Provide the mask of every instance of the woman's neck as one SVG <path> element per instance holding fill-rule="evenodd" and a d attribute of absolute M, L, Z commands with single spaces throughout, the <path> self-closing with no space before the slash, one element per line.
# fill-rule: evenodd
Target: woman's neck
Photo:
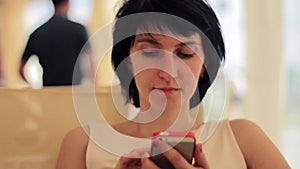
<path fill-rule="evenodd" d="M 135 118 L 124 123 L 118 124 L 113 126 L 117 131 L 121 133 L 129 136 L 143 138 L 150 137 L 154 132 L 159 131 L 189 131 L 197 129 L 203 124 L 203 109 L 202 105 L 198 105 L 200 106 L 190 109 L 189 103 L 182 104 L 178 103 L 174 104 L 167 104 L 161 107 L 159 106 L 147 106 L 141 105 L 140 111 Z"/>
<path fill-rule="evenodd" d="M 166 106 L 164 110 L 160 113 L 161 110 L 157 109 L 150 108 L 150 109 L 145 111 L 141 111 L 133 121 L 135 122 L 137 128 L 136 128 L 138 132 L 139 133 L 145 136 L 151 136 L 153 132 L 160 131 L 167 131 L 165 130 L 172 131 L 188 131 L 193 129 L 194 127 L 194 121 L 191 119 L 189 105 L 190 104 L 186 103 L 175 107 L 167 106 Z"/>

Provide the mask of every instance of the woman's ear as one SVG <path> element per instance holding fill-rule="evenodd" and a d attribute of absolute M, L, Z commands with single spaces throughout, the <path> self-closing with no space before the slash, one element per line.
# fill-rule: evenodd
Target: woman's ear
<path fill-rule="evenodd" d="M 133 74 L 133 68 L 130 56 L 126 59 L 126 65 L 129 71 Z"/>
<path fill-rule="evenodd" d="M 201 70 L 200 74 L 200 78 L 204 77 L 204 74 L 206 69 L 204 65 L 203 64 Z"/>

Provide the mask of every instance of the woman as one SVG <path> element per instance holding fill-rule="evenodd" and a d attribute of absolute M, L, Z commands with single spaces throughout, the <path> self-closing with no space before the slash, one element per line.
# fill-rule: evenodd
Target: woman
<path fill-rule="evenodd" d="M 217 71 L 225 57 L 225 50 L 222 35 L 217 17 L 206 1 L 202 0 L 126 0 L 118 11 L 113 34 L 114 42 L 112 54 L 112 61 L 117 74 L 120 80 L 122 88 L 128 100 L 141 110 L 134 120 L 111 126 L 114 130 L 129 137 L 138 138 L 149 138 L 155 131 L 193 131 L 198 135 L 203 132 L 203 122 L 191 119 L 190 110 L 199 104 L 215 78 Z M 193 164 L 188 163 L 179 152 L 173 149 L 164 152 L 164 156 L 170 161 L 175 168 L 191 168 L 216 169 L 235 168 L 284 169 L 289 167 L 282 155 L 261 129 L 251 122 L 246 120 L 220 121 L 218 126 L 211 136 L 203 143 L 197 143 L 193 156 Z M 68 133 L 63 141 L 56 169 L 65 168 L 86 168 L 90 169 L 97 168 L 158 168 L 157 164 L 150 160 L 148 149 L 134 150 L 127 155 L 121 157 L 98 146 L 91 139 L 94 133 L 101 135 L 101 132 L 96 133 L 93 127 L 89 126 L 87 135 L 84 128 L 77 128 Z"/>

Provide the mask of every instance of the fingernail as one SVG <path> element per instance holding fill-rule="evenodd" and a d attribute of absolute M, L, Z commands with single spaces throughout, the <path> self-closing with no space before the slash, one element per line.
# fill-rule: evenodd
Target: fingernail
<path fill-rule="evenodd" d="M 202 145 L 203 144 L 199 144 L 199 149 L 201 153 L 203 152 Z"/>
<path fill-rule="evenodd" d="M 141 157 L 144 158 L 151 156 L 146 152 L 144 152 Z"/>
<path fill-rule="evenodd" d="M 196 151 L 200 151 L 198 152 L 202 153 L 202 145 L 200 144 L 196 144 Z"/>

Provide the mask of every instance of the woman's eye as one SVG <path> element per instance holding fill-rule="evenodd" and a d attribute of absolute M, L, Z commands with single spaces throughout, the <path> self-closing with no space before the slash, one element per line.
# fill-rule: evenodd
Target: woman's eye
<path fill-rule="evenodd" d="M 181 58 L 188 58 L 193 57 L 194 53 L 190 53 L 178 52 L 177 55 Z"/>
<path fill-rule="evenodd" d="M 161 52 L 159 50 L 155 49 L 143 49 L 142 51 L 142 55 L 149 56 L 158 56 Z"/>

